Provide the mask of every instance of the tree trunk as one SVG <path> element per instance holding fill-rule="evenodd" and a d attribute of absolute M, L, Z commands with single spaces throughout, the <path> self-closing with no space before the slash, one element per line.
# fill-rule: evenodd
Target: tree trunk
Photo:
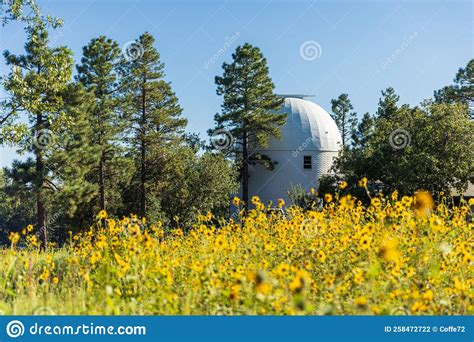
<path fill-rule="evenodd" d="M 249 186 L 248 181 L 249 176 L 248 163 L 248 133 L 244 126 L 243 135 L 243 158 L 242 179 L 242 187 L 243 195 L 242 193 L 243 198 L 242 199 L 244 202 L 244 207 L 246 213 L 248 210 L 248 203 L 249 195 L 248 191 Z"/>
<path fill-rule="evenodd" d="M 145 139 L 146 135 L 146 90 L 144 85 L 142 89 L 142 114 L 140 131 L 141 137 L 140 141 L 141 145 L 141 161 L 140 190 L 141 188 L 140 195 L 140 208 L 141 216 L 145 218 L 147 209 L 146 206 L 146 186 L 145 186 L 147 175 L 146 150 L 146 143 Z"/>
<path fill-rule="evenodd" d="M 341 130 L 342 136 L 342 144 L 344 148 L 346 145 L 346 133 L 347 135 L 346 128 L 346 124 L 345 120 L 346 118 L 346 114 L 343 110 L 342 115 L 343 115 L 342 120 L 342 132 Z"/>
<path fill-rule="evenodd" d="M 100 210 L 106 210 L 106 205 L 105 184 L 105 168 L 104 155 L 103 152 L 100 158 L 99 169 L 99 191 L 100 201 L 99 206 L 100 204 Z"/>
<path fill-rule="evenodd" d="M 105 181 L 105 171 L 106 157 L 105 152 L 107 144 L 107 140 L 103 139 L 105 134 L 103 131 L 102 122 L 102 117 L 101 112 L 102 108 L 101 104 L 98 109 L 98 120 L 99 146 L 101 147 L 101 151 L 99 165 L 99 203 L 100 211 L 106 211 L 106 204 Z M 98 92 L 98 97 L 101 98 L 104 93 L 101 87 L 99 87 Z"/>
<path fill-rule="evenodd" d="M 45 250 L 47 246 L 46 216 L 44 200 L 43 196 L 44 174 L 44 163 L 42 155 L 42 151 L 40 146 L 35 147 L 36 166 L 35 168 L 37 180 L 36 189 L 37 223 L 38 232 L 39 238 L 41 245 L 41 249 Z M 43 123 L 41 114 L 37 114 L 36 131 L 36 136 L 42 128 Z M 37 140 L 40 137 L 36 137 Z"/>

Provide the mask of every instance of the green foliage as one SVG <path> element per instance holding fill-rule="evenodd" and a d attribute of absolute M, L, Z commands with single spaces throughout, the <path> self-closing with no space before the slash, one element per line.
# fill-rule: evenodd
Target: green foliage
<path fill-rule="evenodd" d="M 204 214 L 209 211 L 218 216 L 229 216 L 230 193 L 237 190 L 236 173 L 229 161 L 225 159 L 223 155 L 206 152 L 200 156 L 196 155 L 192 148 L 185 146 L 172 148 L 168 155 L 169 161 L 164 165 L 162 187 L 154 204 L 160 208 L 159 218 L 173 226 L 188 228 L 196 219 L 196 213 L 200 212 Z"/>
<path fill-rule="evenodd" d="M 349 98 L 347 94 L 342 94 L 336 99 L 331 99 L 332 111 L 331 116 L 334 120 L 341 134 L 343 147 L 349 145 L 352 134 L 353 135 L 357 125 L 357 114 L 353 111 L 353 107 Z"/>
<path fill-rule="evenodd" d="M 439 90 L 435 91 L 434 96 L 436 101 L 442 103 L 462 103 L 468 106 L 470 110 L 470 115 L 471 119 L 474 119 L 474 59 L 471 59 L 468 63 L 465 68 L 460 68 L 457 73 L 454 79 L 454 84 L 443 88 Z"/>
<path fill-rule="evenodd" d="M 33 25 L 37 23 L 41 23 L 48 24 L 54 28 L 58 27 L 62 25 L 62 20 L 51 16 L 43 16 L 40 9 L 37 5 L 35 0 L 8 0 L 6 1 L 0 1 L 0 21 L 4 25 L 12 21 L 18 21 L 25 22 L 30 25 Z"/>
<path fill-rule="evenodd" d="M 322 199 L 318 197 L 316 192 L 313 191 L 309 192 L 305 191 L 300 184 L 295 185 L 291 184 L 287 194 L 291 204 L 293 206 L 299 207 L 305 211 L 321 209 L 323 204 Z"/>
<path fill-rule="evenodd" d="M 399 96 L 395 92 L 395 91 L 392 87 L 388 87 L 386 90 L 382 90 L 382 96 L 379 100 L 376 116 L 382 118 L 388 118 L 393 117 L 398 109 L 398 105 L 397 104 L 399 100 Z"/>
<path fill-rule="evenodd" d="M 54 176 L 55 193 L 51 200 L 51 205 L 55 214 L 54 220 L 50 222 L 50 230 L 52 223 L 57 226 L 65 222 L 71 221 L 71 227 L 76 222 L 85 223 L 91 221 L 92 212 L 90 205 L 97 196 L 98 186 L 91 176 L 97 161 L 100 156 L 100 147 L 94 144 L 94 138 L 93 123 L 89 114 L 95 108 L 95 99 L 92 93 L 87 92 L 80 83 L 71 83 L 62 95 L 64 102 L 64 110 L 71 122 L 57 131 L 53 142 L 54 148 L 49 158 L 49 170 Z M 55 233 L 57 239 L 61 240 L 60 236 L 66 234 L 66 230 L 56 226 Z"/>
<path fill-rule="evenodd" d="M 14 161 L 11 167 L 0 170 L 0 244 L 8 243 L 7 237 L 9 231 L 18 231 L 35 220 L 35 198 L 30 195 L 34 190 L 34 183 L 33 185 L 35 164 L 33 160 L 30 158 L 25 161 Z"/>
<path fill-rule="evenodd" d="M 9 100 L 3 103 L 5 114 L 2 118 L 2 128 L 14 126 L 23 134 L 15 135 L 16 139 L 7 139 L 11 135 L 6 135 L 3 141 L 8 143 L 19 144 L 24 151 L 32 151 L 32 145 L 25 135 L 35 136 L 35 132 L 44 129 L 54 130 L 63 124 L 61 109 L 63 101 L 59 94 L 66 86 L 70 79 L 72 72 L 72 52 L 65 47 L 49 48 L 48 32 L 43 23 L 27 28 L 27 41 L 24 55 L 12 55 L 9 51 L 5 51 L 4 55 L 7 65 L 11 66 L 11 71 L 2 84 L 6 92 L 10 94 Z M 25 124 L 16 122 L 20 113 L 27 113 L 29 121 L 36 126 L 30 131 L 25 130 Z"/>
<path fill-rule="evenodd" d="M 357 125 L 352 134 L 353 148 L 365 148 L 366 146 L 368 137 L 372 134 L 374 123 L 374 119 L 369 113 L 365 113 L 360 121 Z"/>
<path fill-rule="evenodd" d="M 334 167 L 351 180 L 356 180 L 365 176 L 371 180 L 380 182 L 384 191 L 393 191 L 397 189 L 402 193 L 408 193 L 423 189 L 435 192 L 444 191 L 448 193 L 453 188 L 461 191 L 466 188 L 469 179 L 474 173 L 474 123 L 468 119 L 467 106 L 457 103 L 436 103 L 426 102 L 420 107 L 411 108 L 407 105 L 397 106 L 398 97 L 390 87 L 384 94 L 379 103 L 378 115 L 373 119 L 367 114 L 358 127 L 356 144 L 350 150 L 344 151 Z"/>

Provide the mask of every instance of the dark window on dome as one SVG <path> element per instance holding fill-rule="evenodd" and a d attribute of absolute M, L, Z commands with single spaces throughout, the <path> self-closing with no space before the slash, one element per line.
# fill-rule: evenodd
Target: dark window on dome
<path fill-rule="evenodd" d="M 312 169 L 312 163 L 311 156 L 304 156 L 304 158 L 303 165 L 304 169 Z"/>

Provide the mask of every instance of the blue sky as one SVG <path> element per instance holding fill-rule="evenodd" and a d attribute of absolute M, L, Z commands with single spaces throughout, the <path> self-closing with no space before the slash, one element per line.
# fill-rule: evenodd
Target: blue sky
<path fill-rule="evenodd" d="M 220 110 L 221 99 L 215 92 L 214 76 L 221 73 L 221 66 L 224 61 L 230 61 L 231 54 L 238 45 L 248 42 L 260 47 L 267 60 L 277 93 L 303 93 L 316 95 L 310 99 L 330 111 L 330 100 L 342 93 L 348 93 L 356 111 L 361 115 L 365 112 L 375 112 L 381 89 L 392 85 L 400 96 L 402 102 L 415 105 L 424 99 L 431 97 L 434 89 L 450 84 L 458 68 L 466 65 L 468 60 L 474 56 L 473 31 L 473 3 L 469 1 L 395 1 L 307 1 L 273 0 L 209 1 L 95 0 L 43 0 L 38 2 L 45 12 L 63 18 L 65 23 L 63 27 L 50 34 L 53 45 L 67 45 L 73 50 L 76 61 L 80 60 L 82 47 L 93 38 L 104 34 L 118 41 L 122 47 L 145 31 L 155 35 L 157 48 L 165 65 L 166 79 L 171 82 L 189 122 L 188 131 L 200 133 L 202 138 L 207 138 L 206 130 L 213 126 L 213 115 Z M 11 24 L 0 28 L 0 47 L 21 54 L 25 36 L 20 24 Z M 14 150 L 1 148 L 0 166 L 9 165 L 16 156 Z M 3 59 L 0 63 L 0 75 L 8 74 Z"/>

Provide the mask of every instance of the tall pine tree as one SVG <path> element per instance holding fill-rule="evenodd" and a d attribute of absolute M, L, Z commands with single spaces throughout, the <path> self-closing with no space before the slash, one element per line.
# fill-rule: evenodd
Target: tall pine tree
<path fill-rule="evenodd" d="M 349 145 L 350 139 L 356 128 L 357 124 L 357 114 L 353 111 L 353 107 L 349 98 L 347 94 L 342 94 L 336 99 L 331 99 L 332 108 L 332 112 L 331 117 L 335 120 L 336 124 L 339 129 L 341 133 L 343 147 Z"/>
<path fill-rule="evenodd" d="M 270 77 L 266 60 L 260 50 L 246 42 L 243 46 L 239 46 L 232 56 L 233 60 L 230 64 L 224 63 L 222 67 L 224 71 L 222 76 L 217 76 L 215 80 L 217 87 L 217 94 L 223 96 L 224 100 L 222 107 L 222 113 L 214 115 L 217 129 L 228 129 L 236 141 L 236 145 L 230 147 L 230 151 L 234 156 L 241 173 L 242 185 L 242 196 L 247 209 L 249 194 L 248 180 L 249 176 L 249 163 L 260 162 L 267 166 L 271 166 L 268 157 L 251 151 L 255 147 L 267 147 L 270 137 L 281 137 L 281 127 L 286 121 L 286 114 L 278 114 L 277 110 L 281 107 L 283 100 L 273 94 L 274 85 Z"/>
<path fill-rule="evenodd" d="M 77 67 L 78 74 L 76 78 L 84 85 L 86 89 L 94 94 L 96 101 L 94 108 L 90 111 L 93 134 L 93 143 L 99 148 L 100 152 L 92 176 L 93 182 L 98 185 L 99 196 L 98 205 L 100 210 L 106 210 L 108 199 L 112 194 L 110 183 L 113 177 L 118 178 L 118 173 L 122 168 L 120 161 L 122 147 L 119 143 L 120 135 L 124 129 L 123 122 L 120 117 L 121 93 L 119 71 L 125 61 L 117 42 L 102 36 L 91 40 L 88 45 L 83 48 L 83 56 L 80 63 Z"/>
<path fill-rule="evenodd" d="M 160 59 L 160 55 L 153 45 L 155 40 L 152 35 L 146 32 L 137 39 L 135 43 L 136 48 L 139 53 L 129 61 L 125 76 L 127 98 L 130 104 L 129 111 L 129 117 L 132 133 L 129 140 L 136 166 L 137 174 L 133 185 L 139 188 L 138 207 L 135 207 L 142 216 L 146 216 L 148 205 L 157 195 L 158 176 L 165 146 L 182 141 L 187 120 L 181 117 L 182 110 L 169 82 L 164 81 L 164 65 Z"/>

